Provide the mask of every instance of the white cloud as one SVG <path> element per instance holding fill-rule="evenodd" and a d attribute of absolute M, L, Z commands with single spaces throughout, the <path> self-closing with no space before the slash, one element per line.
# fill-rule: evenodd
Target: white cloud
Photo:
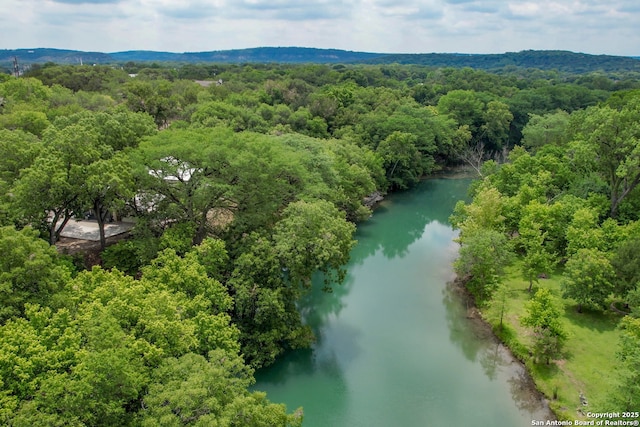
<path fill-rule="evenodd" d="M 0 41 L 0 48 L 35 47 L 52 47 L 88 50 L 113 51 L 135 49 L 165 50 L 183 52 L 266 46 L 304 46 L 380 52 L 466 52 L 471 53 L 516 51 L 526 49 L 564 49 L 595 53 L 639 55 L 640 33 L 636 28 L 640 17 L 640 6 L 636 0 L 507 0 L 312 0 L 143 0 L 1 0 L 0 5 L 0 25 L 6 35 Z"/>

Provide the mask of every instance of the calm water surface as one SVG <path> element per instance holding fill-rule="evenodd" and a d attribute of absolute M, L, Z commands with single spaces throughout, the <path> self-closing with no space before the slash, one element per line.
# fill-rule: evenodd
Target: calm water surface
<path fill-rule="evenodd" d="M 467 318 L 465 304 L 447 283 L 453 278 L 451 264 L 457 253 L 456 234 L 446 222 L 457 200 L 465 198 L 469 179 L 429 179 L 414 190 L 393 196 L 379 207 L 371 219 L 358 227 L 358 244 L 352 252 L 346 281 L 329 294 L 313 290 L 301 304 L 306 322 L 312 326 L 318 339 L 313 349 L 289 353 L 270 368 L 258 372 L 256 389 L 266 391 L 271 401 L 285 403 L 289 412 L 302 405 L 305 414 L 304 427 L 378 426 L 529 426 L 532 419 L 545 420 L 549 417 L 548 411 L 530 386 L 520 365 L 512 361 L 503 349 L 487 336 L 486 331 Z"/>

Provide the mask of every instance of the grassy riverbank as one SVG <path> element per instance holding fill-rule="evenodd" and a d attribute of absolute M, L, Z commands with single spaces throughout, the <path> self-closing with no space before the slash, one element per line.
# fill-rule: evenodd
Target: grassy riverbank
<path fill-rule="evenodd" d="M 562 324 L 568 335 L 562 358 L 548 364 L 535 364 L 529 354 L 529 349 L 533 345 L 531 331 L 520 324 L 520 319 L 525 313 L 525 303 L 532 297 L 528 290 L 528 282 L 522 279 L 519 270 L 518 263 L 510 267 L 504 280 L 509 290 L 509 297 L 506 303 L 503 320 L 503 327 L 500 329 L 500 307 L 494 302 L 492 306 L 484 310 L 483 315 L 490 322 L 498 336 L 509 346 L 514 354 L 525 363 L 539 390 L 547 396 L 551 408 L 560 419 L 571 419 L 581 418 L 581 411 L 596 411 L 604 406 L 607 398 L 613 389 L 613 373 L 617 363 L 615 354 L 618 348 L 618 341 L 620 333 L 616 328 L 621 316 L 609 312 L 603 313 L 585 311 L 578 314 L 575 302 L 561 298 L 560 284 L 561 270 L 546 279 L 541 279 L 537 286 L 549 288 L 562 305 Z M 588 407 L 580 404 L 580 392 L 588 399 Z"/>

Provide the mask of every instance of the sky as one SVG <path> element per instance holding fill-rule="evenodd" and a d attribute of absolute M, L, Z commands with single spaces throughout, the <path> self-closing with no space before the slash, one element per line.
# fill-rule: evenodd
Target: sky
<path fill-rule="evenodd" d="M 500 53 L 527 50 L 565 50 L 595 54 L 640 56 L 640 0 L 298 0 L 0 0 L 0 49 L 34 48 L 41 47 L 106 52 L 145 50 L 177 52 L 196 52 L 271 46 L 287 46 L 329 48 L 378 53 Z"/>

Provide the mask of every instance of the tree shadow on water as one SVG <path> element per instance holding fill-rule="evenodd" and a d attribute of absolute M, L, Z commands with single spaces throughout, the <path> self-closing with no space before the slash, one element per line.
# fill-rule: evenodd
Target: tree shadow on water
<path fill-rule="evenodd" d="M 546 401 L 542 395 L 536 388 L 534 382 L 521 364 L 514 362 L 511 369 L 512 375 L 507 381 L 509 385 L 512 398 L 517 407 L 521 412 L 525 412 L 539 419 L 548 419 L 553 420 L 555 417 L 550 410 Z"/>
<path fill-rule="evenodd" d="M 469 296 L 454 283 L 448 283 L 443 290 L 443 304 L 445 308 L 446 319 L 450 333 L 449 336 L 451 342 L 457 345 L 468 360 L 474 362 L 478 359 L 478 353 L 484 345 L 478 335 L 481 332 L 475 328 L 472 319 L 470 319 L 475 309 L 471 301 Z"/>

